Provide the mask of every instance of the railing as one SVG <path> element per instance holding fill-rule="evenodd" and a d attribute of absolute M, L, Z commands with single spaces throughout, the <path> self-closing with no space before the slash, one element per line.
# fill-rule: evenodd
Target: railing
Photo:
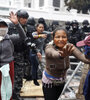
<path fill-rule="evenodd" d="M 75 86 L 69 86 L 70 83 L 74 78 L 76 73 L 79 71 L 81 72 L 80 70 L 83 68 L 82 66 L 83 66 L 83 63 L 81 61 L 78 63 L 77 62 L 74 62 L 72 63 L 71 61 L 70 63 L 71 65 L 74 64 L 74 65 L 77 65 L 77 67 L 75 68 L 75 70 L 74 69 L 70 77 L 67 81 L 65 85 L 64 88 L 59 98 L 58 98 L 58 100 L 77 100 L 76 97 L 72 97 L 72 98 L 62 98 L 62 95 L 64 95 L 65 94 L 66 90 L 70 93 L 71 91 L 72 95 L 74 94 L 74 96 L 75 96 L 75 91 L 72 89 L 73 87 L 78 88 L 78 86 L 75 87 Z M 74 59 L 74 57 L 73 56 L 70 56 L 70 59 Z M 77 76 L 77 78 L 79 78 L 80 81 L 80 76 L 79 77 Z M 81 69 L 79 70 L 79 69 Z"/>

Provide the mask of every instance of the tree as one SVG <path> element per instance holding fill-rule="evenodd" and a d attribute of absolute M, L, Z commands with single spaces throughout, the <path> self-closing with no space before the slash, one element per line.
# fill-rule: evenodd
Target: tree
<path fill-rule="evenodd" d="M 90 0 L 63 0 L 65 1 L 65 5 L 68 7 L 67 10 L 73 9 L 77 9 L 78 11 L 78 13 L 82 11 L 82 13 L 87 14 L 90 9 Z"/>

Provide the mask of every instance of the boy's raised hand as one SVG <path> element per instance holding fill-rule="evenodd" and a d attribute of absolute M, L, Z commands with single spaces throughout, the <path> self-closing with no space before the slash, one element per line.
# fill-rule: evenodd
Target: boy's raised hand
<path fill-rule="evenodd" d="M 13 14 L 15 13 L 11 11 L 9 15 L 10 15 L 9 20 L 10 18 L 11 22 L 15 23 L 13 24 L 18 24 L 18 19 L 16 14 Z"/>

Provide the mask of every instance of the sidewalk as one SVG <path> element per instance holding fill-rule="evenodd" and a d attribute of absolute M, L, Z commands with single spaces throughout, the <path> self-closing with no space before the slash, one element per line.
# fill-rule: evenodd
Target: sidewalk
<path fill-rule="evenodd" d="M 24 78 L 23 82 L 23 86 L 21 90 L 20 96 L 27 98 L 27 97 L 30 98 L 34 97 L 34 98 L 38 97 L 39 98 L 43 98 L 42 85 L 42 84 L 41 80 L 38 80 L 38 81 L 40 85 L 41 86 L 37 86 L 33 84 L 33 81 L 26 81 Z M 43 100 L 41 99 L 35 99 L 38 100 Z"/>

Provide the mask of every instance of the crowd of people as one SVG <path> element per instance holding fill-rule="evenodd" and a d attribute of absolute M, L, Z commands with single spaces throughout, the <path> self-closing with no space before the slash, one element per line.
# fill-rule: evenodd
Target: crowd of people
<path fill-rule="evenodd" d="M 45 68 L 42 73 L 42 88 L 44 95 L 45 100 L 57 100 L 59 96 L 62 91 L 65 84 L 66 73 L 70 63 L 69 60 L 69 55 L 73 55 L 80 60 L 88 64 L 90 64 L 90 62 L 89 58 L 84 55 L 79 49 L 76 44 L 80 41 L 84 39 L 90 31 L 90 28 L 88 20 L 84 20 L 80 26 L 78 20 L 69 21 L 65 22 L 65 26 L 61 26 L 59 21 L 52 21 L 52 23 L 48 25 L 47 24 L 44 18 L 39 18 L 37 23 L 34 18 L 35 17 L 29 17 L 29 15 L 27 11 L 20 9 L 22 10 L 18 10 L 15 14 L 11 11 L 10 16 L 11 23 L 7 24 L 6 22 L 1 19 L 0 22 L 0 85 L 1 89 L 0 96 L 0 100 L 13 100 L 11 99 L 18 100 L 22 100 L 24 99 L 20 97 L 20 91 L 23 84 L 23 78 L 25 78 L 28 82 L 28 80 L 32 80 L 35 85 L 39 86 L 38 77 L 38 66 L 42 59 L 42 55 L 44 51 L 44 53 L 46 58 L 46 63 Z M 4 84 L 4 82 L 5 82 L 9 81 L 9 85 Z M 51 42 L 50 44 L 48 43 Z"/>

